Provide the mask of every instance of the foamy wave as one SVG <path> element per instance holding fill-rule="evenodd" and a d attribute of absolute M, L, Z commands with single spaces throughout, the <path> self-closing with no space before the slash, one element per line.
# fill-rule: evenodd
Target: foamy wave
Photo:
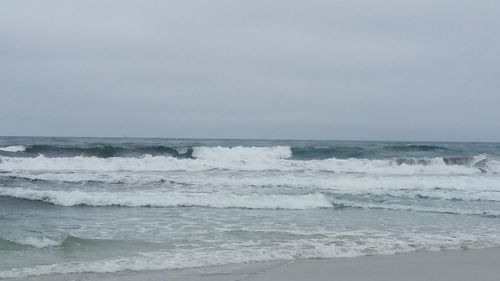
<path fill-rule="evenodd" d="M 42 155 L 32 158 L 6 157 L 0 157 L 0 170 L 9 171 L 23 170 L 40 171 L 165 171 L 200 171 L 218 169 L 250 171 L 263 171 L 267 170 L 280 171 L 325 171 L 341 173 L 358 173 L 388 175 L 441 174 L 447 175 L 454 174 L 479 174 L 482 170 L 470 165 L 449 165 L 441 158 L 428 159 L 423 163 L 417 162 L 413 164 L 399 163 L 393 160 L 345 159 L 333 159 L 304 161 L 283 159 L 286 149 L 272 150 L 272 153 L 250 153 L 245 149 L 246 157 L 238 153 L 228 152 L 231 157 L 223 157 L 224 153 L 218 154 L 211 150 L 202 152 L 197 151 L 199 159 L 181 159 L 165 156 L 146 156 L 138 158 L 129 158 L 113 157 L 109 158 L 87 157 L 71 157 L 49 158 Z M 491 161 L 493 165 L 495 161 Z"/>
<path fill-rule="evenodd" d="M 15 240 L 14 242 L 18 244 L 25 245 L 37 248 L 45 248 L 49 247 L 60 246 L 64 240 L 57 240 L 52 238 L 42 237 L 26 237 L 24 238 Z"/>
<path fill-rule="evenodd" d="M 387 255 L 399 253 L 405 253 L 422 250 L 453 250 L 469 248 L 486 248 L 500 245 L 500 239 L 496 236 L 475 236 L 468 234 L 456 233 L 450 236 L 409 234 L 398 238 L 385 235 L 371 238 L 366 237 L 355 240 L 347 240 L 340 236 L 335 238 L 335 243 L 330 239 L 300 240 L 293 242 L 283 242 L 273 247 L 241 245 L 234 243 L 217 250 L 209 249 L 198 249 L 194 251 L 182 250 L 171 252 L 156 252 L 142 253 L 136 256 L 125 257 L 87 262 L 58 263 L 49 265 L 40 265 L 29 267 L 16 268 L 0 271 L 0 278 L 24 278 L 28 277 L 58 274 L 93 273 L 112 273 L 126 271 L 140 271 L 189 268 L 277 260 L 293 260 L 299 258 L 339 258 L 354 257 L 366 255 Z"/>
<path fill-rule="evenodd" d="M 500 217 L 500 212 L 490 210 L 450 207 L 411 205 L 386 202 L 380 203 L 376 202 L 341 199 L 320 193 L 312 193 L 301 195 L 284 195 L 274 194 L 270 195 L 252 194 L 239 195 L 225 192 L 192 193 L 172 192 L 165 192 L 156 190 L 142 191 L 109 192 L 91 191 L 43 190 L 19 188 L 10 188 L 0 187 L 0 196 L 44 202 L 62 206 L 76 206 L 80 205 L 95 206 L 149 207 L 196 207 L 221 208 L 270 209 L 289 209 L 296 210 L 326 208 L 353 208 L 376 209 L 419 212 L 428 212 L 449 214 L 470 215 L 490 217 Z M 389 191 L 379 190 L 366 193 L 358 192 L 346 192 L 346 194 L 394 196 L 402 198 L 421 198 L 425 197 L 437 199 L 464 200 L 484 200 L 495 201 L 499 194 L 495 194 L 496 198 L 488 197 L 492 193 L 463 194 L 459 192 L 453 193 L 443 193 L 430 191 L 398 190 Z M 51 243 L 51 240 L 26 240 L 33 245 L 37 243 Z"/>
<path fill-rule="evenodd" d="M 286 159 L 292 157 L 292 152 L 289 146 L 261 147 L 219 147 L 195 147 L 193 150 L 193 156 L 198 159 L 210 159 L 220 161 L 239 161 L 243 160 L 248 161 L 260 161 L 282 159 Z"/>
<path fill-rule="evenodd" d="M 140 192 L 118 192 L 120 193 L 102 192 L 67 191 L 45 190 L 41 190 L 17 188 L 2 188 L 0 190 L 0 195 L 14 198 L 41 201 L 57 205 L 66 206 L 84 205 L 95 206 L 160 207 L 172 207 L 181 206 L 188 207 L 192 206 L 220 208 L 238 208 L 261 209 L 304 209 L 327 208 L 332 206 L 329 200 L 323 195 L 319 193 L 300 195 L 241 195 L 217 193 L 181 193 L 152 191 Z"/>
<path fill-rule="evenodd" d="M 2 151 L 11 152 L 20 152 L 25 151 L 25 147 L 21 145 L 16 145 L 14 146 L 0 147 L 1 152 Z"/>
<path fill-rule="evenodd" d="M 232 176 L 232 173 L 218 173 L 212 174 L 208 177 L 190 173 L 173 175 L 160 173 L 136 173 L 118 172 L 114 173 L 102 172 L 82 172 L 78 173 L 70 172 L 49 172 L 33 174 L 29 172 L 19 172 L 7 173 L 8 177 L 29 181 L 46 181 L 84 184 L 88 182 L 107 184 L 121 184 L 137 186 L 151 185 L 159 187 L 166 186 L 172 187 L 189 186 L 193 189 L 209 191 L 248 190 L 276 189 L 305 190 L 312 193 L 319 191 L 324 191 L 347 195 L 386 195 L 405 198 L 421 198 L 472 201 L 500 201 L 500 194 L 499 177 L 495 175 L 473 176 L 422 176 L 418 175 L 410 176 L 388 176 L 382 177 L 370 175 L 335 174 L 325 173 L 312 173 L 308 175 L 289 173 L 276 173 L 266 174 L 258 173 L 242 174 L 237 177 Z"/>
<path fill-rule="evenodd" d="M 64 239 L 51 238 L 47 237 L 26 237 L 14 239 L 10 238 L 6 238 L 0 237 L 0 244 L 6 245 L 9 246 L 24 246 L 36 248 L 47 248 L 57 246 L 61 246 L 64 241 Z M 2 245 L 0 245 L 1 249 Z"/>
<path fill-rule="evenodd" d="M 339 208 L 351 208 L 374 209 L 390 210 L 401 211 L 424 212 L 438 213 L 449 214 L 464 215 L 468 215 L 490 217 L 500 218 L 500 212 L 496 211 L 480 210 L 468 209 L 448 208 L 444 207 L 420 206 L 406 205 L 394 203 L 382 203 L 360 202 L 348 200 L 337 199 L 333 199 L 332 204 Z"/>
<path fill-rule="evenodd" d="M 468 194 L 484 193 L 476 200 L 500 199 L 500 188 L 498 175 L 493 174 L 475 175 L 398 175 L 390 176 L 326 173 L 319 171 L 313 171 L 306 173 L 255 172 L 239 173 L 237 177 L 230 171 L 224 171 L 192 173 L 140 172 L 141 173 L 93 171 L 38 171 L 34 173 L 30 171 L 13 171 L 3 173 L 12 180 L 65 182 L 70 183 L 85 183 L 122 184 L 138 186 L 143 185 L 164 185 L 168 186 L 177 185 L 203 187 L 214 189 L 240 188 L 245 191 L 251 188 L 275 188 L 283 187 L 295 189 L 307 188 L 354 194 L 364 194 L 369 193 L 380 194 L 384 192 L 398 191 L 407 192 L 433 192 L 437 194 L 442 193 L 444 198 L 449 198 L 453 193 Z"/>
<path fill-rule="evenodd" d="M 454 201 L 458 200 L 463 201 L 483 201 L 500 202 L 500 191 L 472 191 L 450 190 L 443 190 L 439 189 L 429 190 L 406 190 L 402 189 L 400 190 L 374 190 L 369 192 L 365 192 L 365 194 L 370 195 L 387 195 L 395 197 L 411 199 L 425 199 L 447 200 Z"/>

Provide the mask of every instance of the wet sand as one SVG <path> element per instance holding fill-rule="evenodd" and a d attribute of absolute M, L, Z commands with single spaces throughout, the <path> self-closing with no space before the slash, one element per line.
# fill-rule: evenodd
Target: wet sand
<path fill-rule="evenodd" d="M 500 281 L 500 248 L 479 250 L 465 250 L 434 252 L 421 252 L 383 256 L 369 256 L 353 258 L 331 259 L 302 259 L 291 261 L 278 261 L 253 263 L 178 270 L 168 270 L 141 272 L 126 272 L 110 274 L 84 274 L 56 275 L 22 279 L 35 281 L 84 280 L 113 281 L 133 281 L 137 280 L 158 281 L 162 280 L 185 281 L 237 281 L 241 280 L 250 281 L 315 281 L 337 280 L 354 281 L 425 281 Z"/>
<path fill-rule="evenodd" d="M 321 281 L 325 280 L 372 281 L 398 281 L 402 280 L 409 281 L 444 281 L 448 280 L 459 281 L 487 281 L 500 280 L 500 249 L 489 249 L 487 250 L 475 250 L 459 251 L 437 252 L 415 253 L 399 255 L 330 260 L 302 260 L 292 263 L 287 266 L 244 279 L 253 281 L 309 280 Z"/>

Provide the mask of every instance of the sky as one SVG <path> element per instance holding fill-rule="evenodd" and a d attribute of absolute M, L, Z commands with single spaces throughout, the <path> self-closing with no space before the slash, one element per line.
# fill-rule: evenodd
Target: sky
<path fill-rule="evenodd" d="M 233 0 L 173 1 L 88 0 L 42 1 L 0 0 L 0 135 L 147 137 L 384 140 L 463 141 L 500 141 L 500 0 L 360 1 Z"/>

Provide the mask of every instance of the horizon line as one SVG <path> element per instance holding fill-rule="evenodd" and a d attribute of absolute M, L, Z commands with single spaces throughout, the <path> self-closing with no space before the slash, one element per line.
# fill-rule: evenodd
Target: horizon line
<path fill-rule="evenodd" d="M 357 139 L 335 139 L 305 138 L 241 138 L 207 137 L 159 137 L 115 136 L 61 136 L 53 135 L 55 136 L 43 135 L 1 135 L 0 138 L 80 138 L 123 139 L 159 139 L 182 140 L 242 140 L 265 141 L 308 141 L 353 142 L 397 142 L 440 143 L 500 143 L 500 141 L 473 141 L 459 140 L 461 141 L 453 140 L 399 140 L 395 139 L 391 140 L 385 139 L 381 140 Z"/>

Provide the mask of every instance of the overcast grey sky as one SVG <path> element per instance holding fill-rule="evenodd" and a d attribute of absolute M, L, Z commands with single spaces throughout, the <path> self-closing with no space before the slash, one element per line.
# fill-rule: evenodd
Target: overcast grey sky
<path fill-rule="evenodd" d="M 0 0 L 0 135 L 185 137 L 415 140 L 500 141 L 500 0 L 343 1 L 297 1 L 293 0 L 255 1 L 189 1 L 134 1 L 122 0 L 38 1 Z"/>

